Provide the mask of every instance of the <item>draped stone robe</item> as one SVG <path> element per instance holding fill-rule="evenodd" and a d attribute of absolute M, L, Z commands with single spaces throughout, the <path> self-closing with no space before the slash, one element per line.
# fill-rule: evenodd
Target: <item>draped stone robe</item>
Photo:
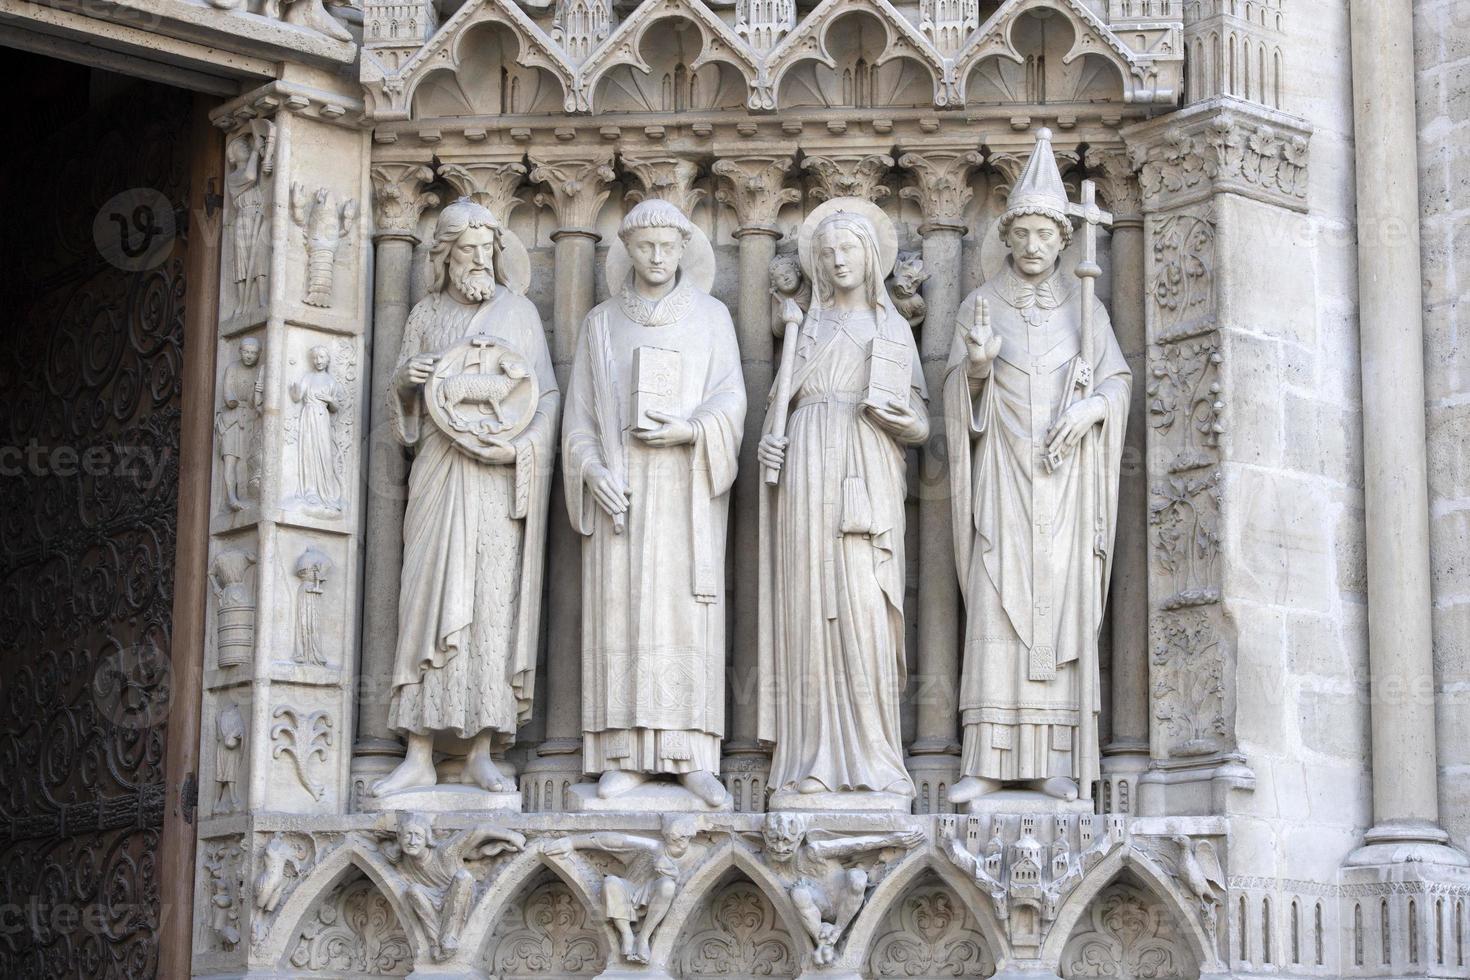
<path fill-rule="evenodd" d="M 920 360 L 909 324 L 886 304 L 877 311 L 812 310 L 800 328 L 793 365 L 785 460 L 776 487 L 762 487 L 759 738 L 775 743 L 769 786 L 775 790 L 794 789 L 810 777 L 826 791 L 873 791 L 913 795 L 913 786 L 904 765 L 899 704 L 906 682 L 903 605 L 906 449 L 861 407 L 868 385 L 868 349 L 875 335 L 909 346 L 913 371 L 909 405 L 923 416 L 927 397 Z M 768 410 L 765 431 L 771 432 L 774 414 Z"/>
<path fill-rule="evenodd" d="M 583 700 L 584 770 L 593 774 L 615 769 L 652 773 L 718 772 L 724 720 L 725 546 L 729 493 L 735 479 L 746 401 L 734 326 L 725 305 L 683 281 L 657 303 L 642 299 L 626 283 L 619 295 L 594 308 L 584 321 L 569 382 L 564 430 L 564 485 L 571 522 L 583 537 Z M 653 449 L 631 435 L 634 350 L 645 346 L 678 352 L 677 404 L 667 410 L 691 421 L 697 434 L 693 444 Z M 622 477 L 632 492 L 622 534 L 585 485 L 587 470 L 600 463 Z"/>
<path fill-rule="evenodd" d="M 511 442 L 517 452 L 514 464 L 487 464 L 462 451 L 429 419 L 421 387 L 389 391 L 390 414 L 398 440 L 415 450 L 404 527 L 404 553 L 390 723 L 395 730 L 416 733 L 445 732 L 468 739 L 488 729 L 500 746 L 512 742 L 517 726 L 528 719 L 534 691 L 545 533 L 560 397 L 539 315 L 530 301 L 497 284 L 495 294 L 479 305 L 462 304 L 447 293 L 434 293 L 415 306 L 407 322 L 398 367 L 417 354 L 441 352 L 470 335 L 485 334 L 524 354 L 541 390 L 532 423 Z"/>
<path fill-rule="evenodd" d="M 964 730 L 962 772 L 977 777 L 1009 781 L 1064 777 L 1080 781 L 1083 791 L 1097 778 L 1098 638 L 1109 574 L 1131 374 L 1100 301 L 1093 306 L 1092 393 L 1106 400 L 1106 416 L 1050 471 L 1042 464 L 1046 435 L 1074 392 L 1073 377 L 1081 342 L 1081 294 L 1075 277 L 1058 272 L 1034 287 L 1016 274 L 1008 261 L 1005 270 L 967 297 L 956 316 L 968 330 L 979 298 L 987 299 L 992 329 L 1003 341 L 989 377 L 976 385 L 967 380 L 965 344 L 957 335 L 948 360 L 944 390 L 957 565 L 967 609 L 960 701 Z"/>

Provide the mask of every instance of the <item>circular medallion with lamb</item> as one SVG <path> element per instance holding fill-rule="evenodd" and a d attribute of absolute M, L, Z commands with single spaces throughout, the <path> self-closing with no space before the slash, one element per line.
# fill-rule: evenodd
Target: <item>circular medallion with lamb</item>
<path fill-rule="evenodd" d="M 424 389 L 430 417 L 461 451 L 482 460 L 490 457 L 495 449 L 509 446 L 511 440 L 524 431 L 533 419 L 541 392 L 529 357 L 497 338 L 477 334 L 454 344 L 441 355 Z"/>

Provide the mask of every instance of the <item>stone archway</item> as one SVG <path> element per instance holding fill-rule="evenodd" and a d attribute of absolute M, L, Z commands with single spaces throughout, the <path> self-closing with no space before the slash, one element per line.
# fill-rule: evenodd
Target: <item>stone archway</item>
<path fill-rule="evenodd" d="M 974 916 L 955 892 L 932 872 L 927 872 L 892 905 L 877 928 L 864 967 L 864 975 L 873 978 L 902 977 L 910 978 L 971 977 L 991 977 L 996 971 L 994 953 Z"/>
<path fill-rule="evenodd" d="M 1125 874 L 1113 880 L 1096 895 L 1076 925 L 1063 950 L 1058 972 L 1064 979 L 1125 976 L 1158 980 L 1199 980 L 1200 968 L 1173 914 L 1165 903 L 1132 876 Z"/>

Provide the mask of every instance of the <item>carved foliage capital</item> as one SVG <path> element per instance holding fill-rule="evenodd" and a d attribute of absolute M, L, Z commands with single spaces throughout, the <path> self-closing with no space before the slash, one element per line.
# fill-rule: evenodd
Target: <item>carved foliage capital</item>
<path fill-rule="evenodd" d="M 1085 165 L 1095 181 L 1106 205 L 1118 219 L 1140 215 L 1142 210 L 1141 193 L 1134 164 L 1130 153 L 1123 149 L 1088 149 L 1085 158 Z"/>
<path fill-rule="evenodd" d="M 521 203 L 516 194 L 527 172 L 526 165 L 516 161 L 507 162 L 443 163 L 439 165 L 439 175 L 462 196 L 469 197 L 487 208 L 503 223 L 507 221 L 512 210 Z"/>
<path fill-rule="evenodd" d="M 1129 135 L 1130 156 L 1139 173 L 1143 207 L 1153 212 L 1196 199 L 1210 193 L 1227 191 L 1300 212 L 1306 209 L 1308 152 L 1310 131 L 1297 121 L 1278 113 L 1227 111 L 1207 107 L 1208 113 L 1195 113 L 1172 126 L 1144 125 Z"/>
<path fill-rule="evenodd" d="M 613 156 L 610 152 L 604 155 L 563 159 L 531 159 L 531 182 L 546 185 L 546 189 L 535 196 L 535 204 L 551 208 L 563 229 L 589 229 L 593 227 L 600 208 L 610 194 L 612 182 L 617 179 L 612 164 Z"/>
<path fill-rule="evenodd" d="M 634 177 L 639 187 L 629 190 L 627 198 L 634 203 L 646 199 L 662 199 L 670 202 L 687 215 L 707 194 L 706 189 L 693 186 L 700 173 L 700 167 L 691 160 L 675 157 L 639 158 L 624 156 L 622 162 L 628 173 Z"/>
<path fill-rule="evenodd" d="M 424 209 L 439 204 L 439 196 L 424 190 L 434 179 L 433 171 L 427 165 L 407 163 L 380 163 L 372 166 L 370 173 L 373 186 L 374 216 L 377 236 L 415 237 L 417 222 Z"/>
<path fill-rule="evenodd" d="M 876 202 L 886 199 L 891 193 L 883 180 L 896 163 L 890 155 L 875 154 L 837 154 L 822 156 L 808 156 L 802 166 L 813 178 L 811 196 L 818 201 L 848 196 L 862 198 Z"/>
<path fill-rule="evenodd" d="M 901 189 L 901 197 L 916 202 L 923 211 L 926 223 L 930 225 L 963 225 L 965 209 L 973 194 L 969 181 L 972 171 L 982 163 L 982 155 L 976 150 L 934 150 L 921 153 L 909 152 L 900 156 L 899 165 L 913 174 L 916 182 Z"/>
<path fill-rule="evenodd" d="M 753 156 L 718 160 L 712 167 L 712 172 L 722 182 L 716 193 L 717 200 L 732 207 L 742 228 L 772 228 L 782 206 L 800 200 L 800 192 L 795 188 L 785 186 L 785 179 L 794 161 L 789 157 Z"/>

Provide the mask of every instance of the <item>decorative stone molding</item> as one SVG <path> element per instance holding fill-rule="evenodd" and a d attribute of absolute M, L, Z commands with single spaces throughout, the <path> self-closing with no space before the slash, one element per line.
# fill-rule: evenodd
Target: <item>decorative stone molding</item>
<path fill-rule="evenodd" d="M 547 185 L 547 190 L 535 194 L 535 205 L 551 208 L 557 218 L 559 235 L 578 234 L 596 237 L 594 228 L 598 212 L 610 193 L 616 174 L 612 166 L 612 153 L 584 157 L 560 159 L 531 157 L 530 181 Z"/>
<path fill-rule="evenodd" d="M 774 224 L 782 206 L 800 201 L 800 190 L 785 185 L 785 179 L 793 164 L 791 157 L 757 155 L 722 158 L 712 166 L 711 171 L 721 183 L 715 194 L 717 201 L 733 208 L 741 232 L 754 231 L 780 235 Z"/>
<path fill-rule="evenodd" d="M 994 954 L 970 911 L 949 887 L 936 881 L 911 889 L 892 910 L 870 951 L 867 963 L 867 974 L 876 978 L 899 977 L 987 977 L 995 972 Z"/>
<path fill-rule="evenodd" d="M 1142 197 L 1137 172 L 1127 151 L 1122 149 L 1088 149 L 1083 162 L 1096 184 L 1103 203 L 1114 215 L 1114 228 L 1118 228 L 1119 223 L 1132 221 L 1136 225 L 1141 220 L 1142 208 Z"/>
<path fill-rule="evenodd" d="M 1143 207 L 1149 212 L 1189 205 L 1214 193 L 1228 192 L 1294 211 L 1305 212 L 1310 128 L 1300 119 L 1229 97 L 1221 97 L 1128 129 L 1125 134 L 1139 177 Z"/>
<path fill-rule="evenodd" d="M 895 164 L 893 157 L 879 153 L 833 153 L 805 157 L 801 168 L 812 176 L 811 197 L 819 202 L 841 197 L 858 197 L 877 202 L 887 198 L 892 191 L 884 181 Z"/>
<path fill-rule="evenodd" d="M 448 161 L 440 163 L 437 174 L 461 196 L 468 197 L 488 208 L 503 224 L 509 221 L 511 212 L 522 202 L 517 193 L 527 175 L 527 167 L 518 160 L 502 162 L 468 161 L 463 163 Z"/>
<path fill-rule="evenodd" d="M 636 181 L 639 187 L 629 190 L 625 196 L 632 204 L 647 199 L 662 199 L 674 204 L 683 214 L 690 215 L 695 206 L 708 195 L 708 190 L 694 185 L 700 174 L 700 166 L 692 160 L 675 156 L 653 157 L 646 158 L 624 155 L 621 159 L 624 168 Z"/>
<path fill-rule="evenodd" d="M 440 203 L 438 195 L 424 190 L 435 179 L 432 169 L 422 164 L 404 163 L 381 163 L 373 165 L 370 171 L 374 194 L 375 240 L 399 238 L 417 242 L 417 222 L 423 211 Z"/>
<path fill-rule="evenodd" d="M 901 188 L 900 197 L 914 201 L 923 211 L 925 224 L 920 233 L 930 229 L 953 228 L 963 233 L 969 229 L 965 220 L 965 210 L 973 195 L 970 179 L 971 172 L 983 162 L 979 150 L 960 148 L 952 150 L 927 150 L 923 152 L 906 152 L 899 159 L 899 165 L 914 174 L 915 183 Z"/>

